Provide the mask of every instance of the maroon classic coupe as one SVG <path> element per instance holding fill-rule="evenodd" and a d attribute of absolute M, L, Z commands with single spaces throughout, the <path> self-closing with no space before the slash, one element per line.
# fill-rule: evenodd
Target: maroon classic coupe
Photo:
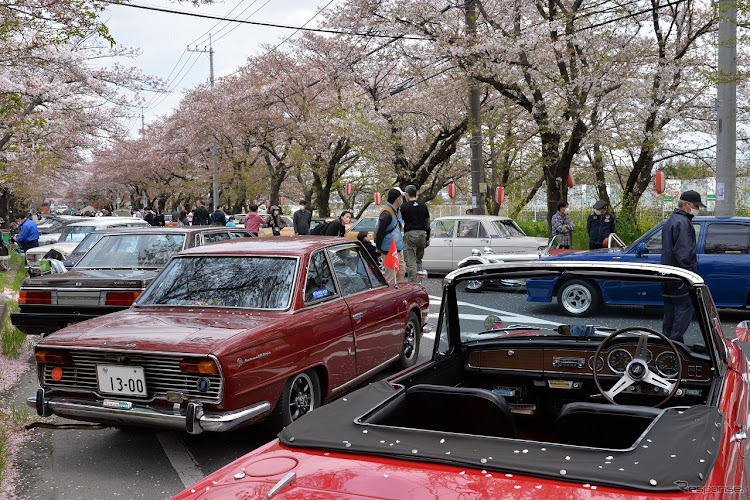
<path fill-rule="evenodd" d="M 174 257 L 130 309 L 79 323 L 41 338 L 35 349 L 40 389 L 27 401 L 43 416 L 54 414 L 73 419 L 123 426 L 140 425 L 184 430 L 190 433 L 230 430 L 272 416 L 285 426 L 314 408 L 340 396 L 389 365 L 408 367 L 415 364 L 429 299 L 422 285 L 406 283 L 390 286 L 361 244 L 344 238 L 284 237 L 221 243 L 187 250 Z"/>

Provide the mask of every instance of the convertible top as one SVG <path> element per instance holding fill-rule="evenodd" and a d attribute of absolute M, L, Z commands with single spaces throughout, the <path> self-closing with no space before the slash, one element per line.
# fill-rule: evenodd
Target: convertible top
<path fill-rule="evenodd" d="M 368 422 L 370 416 L 397 400 L 406 390 L 402 387 L 395 387 L 386 381 L 378 381 L 316 410 L 289 425 L 279 433 L 279 439 L 286 446 L 379 456 L 412 461 L 441 463 L 454 466 L 548 478 L 556 480 L 597 484 L 646 491 L 676 491 L 703 486 L 711 471 L 719 454 L 724 415 L 718 408 L 702 405 L 685 408 L 670 408 L 662 411 L 630 449 L 605 449 L 487 436 L 382 425 Z M 469 421 L 473 416 L 467 413 L 466 417 Z"/>

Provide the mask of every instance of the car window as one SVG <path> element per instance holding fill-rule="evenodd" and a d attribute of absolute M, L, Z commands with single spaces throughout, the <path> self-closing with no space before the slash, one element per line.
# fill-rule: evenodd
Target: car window
<path fill-rule="evenodd" d="M 750 237 L 750 226 L 739 224 L 711 223 L 707 228 L 706 240 L 704 253 L 709 254 L 747 254 Z"/>
<path fill-rule="evenodd" d="M 223 241 L 230 239 L 229 233 L 225 232 L 216 232 L 212 233 L 204 233 L 204 244 L 213 243 Z"/>
<path fill-rule="evenodd" d="M 365 217 L 356 222 L 356 223 L 349 231 L 357 231 L 365 230 L 369 232 L 373 232 L 377 223 L 378 219 L 377 217 Z"/>
<path fill-rule="evenodd" d="M 232 239 L 243 238 L 251 237 L 250 236 L 250 234 L 245 232 L 231 232 L 230 235 Z"/>
<path fill-rule="evenodd" d="M 341 288 L 342 292 L 345 296 L 354 294 L 371 288 L 372 286 L 366 265 L 361 256 L 356 248 L 349 247 L 332 252 L 332 259 L 334 270 Z"/>
<path fill-rule="evenodd" d="M 137 301 L 137 305 L 204 306 L 281 310 L 290 307 L 296 274 L 296 259 L 287 257 L 247 256 L 243 257 L 192 256 L 176 258 L 172 261 Z"/>
<path fill-rule="evenodd" d="M 462 220 L 459 224 L 458 229 L 457 238 L 476 238 L 480 237 L 480 230 L 481 226 L 480 221 L 466 220 Z"/>
<path fill-rule="evenodd" d="M 304 296 L 304 301 L 308 303 L 325 300 L 336 295 L 336 291 L 332 273 L 329 265 L 325 257 L 325 253 L 321 250 L 314 253 L 311 257 L 307 275 Z"/>
<path fill-rule="evenodd" d="M 94 230 L 96 228 L 93 226 L 75 226 L 71 225 L 64 228 L 58 241 L 59 242 L 69 241 L 75 242 L 79 242 L 83 240 L 86 235 Z"/>
<path fill-rule="evenodd" d="M 452 238 L 454 233 L 455 220 L 435 220 L 431 226 L 431 231 L 430 235 L 431 239 L 436 238 Z"/>
<path fill-rule="evenodd" d="M 522 237 L 526 235 L 516 223 L 512 220 L 499 220 L 497 221 L 493 221 L 493 223 L 498 230 L 502 232 L 500 229 L 501 226 L 507 234 L 512 237 Z"/>
<path fill-rule="evenodd" d="M 654 254 L 661 254 L 662 248 L 662 232 L 663 226 L 653 233 L 648 239 L 644 241 L 647 250 L 643 253 Z M 700 224 L 693 224 L 693 228 L 695 232 L 696 236 L 696 242 L 700 234 L 701 226 Z"/>
<path fill-rule="evenodd" d="M 172 234 L 167 235 L 161 234 L 128 234 L 126 235 L 104 235 L 79 262 L 77 267 L 82 268 L 159 268 L 164 266 L 171 257 L 183 248 L 185 236 Z"/>
<path fill-rule="evenodd" d="M 83 254 L 101 238 L 104 234 L 92 232 L 85 236 L 85 238 L 78 244 L 74 250 L 73 254 Z"/>

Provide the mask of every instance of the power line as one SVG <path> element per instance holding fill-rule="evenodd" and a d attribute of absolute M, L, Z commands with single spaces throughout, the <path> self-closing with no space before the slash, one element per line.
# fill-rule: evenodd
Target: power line
<path fill-rule="evenodd" d="M 251 18 L 267 5 L 271 0 L 266 0 L 263 4 L 250 14 L 245 20 L 249 20 Z M 229 34 L 240 26 L 240 24 L 235 24 L 232 28 L 227 31 L 216 38 L 215 41 L 217 41 L 223 38 Z M 217 36 L 219 33 L 231 25 L 231 23 L 228 23 L 217 32 Z M 251 6 L 255 3 L 256 2 L 252 2 Z M 243 14 L 244 13 L 247 9 L 243 10 Z"/>
<path fill-rule="evenodd" d="M 119 3 L 112 0 L 104 0 L 105 3 L 127 7 L 187 16 L 246 24 L 258 26 L 304 31 L 365 37 L 368 38 L 393 38 L 393 35 L 389 35 L 373 33 L 361 33 L 315 28 L 310 28 L 253 21 L 238 19 L 224 18 L 224 17 L 181 11 L 150 6 L 140 5 L 132 3 Z M 407 37 L 403 36 L 402 39 L 415 40 L 429 40 L 428 38 L 422 37 Z"/>
<path fill-rule="evenodd" d="M 201 35 L 187 45 L 200 45 L 201 41 L 205 42 L 204 38 L 211 33 L 215 33 L 215 29 L 226 21 L 219 21 Z M 228 16 L 241 5 L 245 2 L 245 0 L 241 0 L 224 16 L 226 17 Z M 255 4 L 259 0 L 253 0 L 250 5 L 241 11 L 238 15 L 240 15 Z"/>

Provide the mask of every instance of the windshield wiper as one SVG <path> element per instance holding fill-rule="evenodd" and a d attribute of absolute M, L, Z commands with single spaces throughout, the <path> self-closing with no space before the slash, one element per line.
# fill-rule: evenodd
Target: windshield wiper
<path fill-rule="evenodd" d="M 528 325 L 514 324 L 506 327 L 502 327 L 494 329 L 482 331 L 477 333 L 476 335 L 490 334 L 495 333 L 500 333 L 508 331 L 530 330 L 539 331 L 543 330 L 557 333 L 557 329 L 545 327 L 536 326 Z"/>

